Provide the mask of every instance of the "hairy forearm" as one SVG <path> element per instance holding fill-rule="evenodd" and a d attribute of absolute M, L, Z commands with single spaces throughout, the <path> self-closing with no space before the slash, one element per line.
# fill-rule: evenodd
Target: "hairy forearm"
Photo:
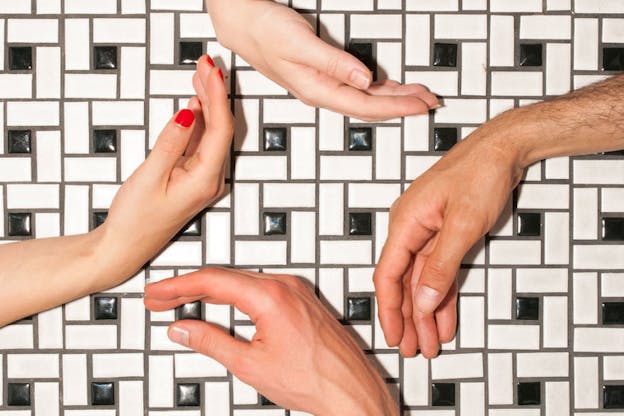
<path fill-rule="evenodd" d="M 542 159 L 559 156 L 586 154 L 624 149 L 624 75 L 619 75 L 556 98 L 507 112 L 493 120 L 490 129 L 498 129 L 518 151 L 518 160 L 523 168 Z"/>
<path fill-rule="evenodd" d="M 34 240 L 0 245 L 0 288 L 0 327 L 4 325 L 86 295 L 99 289 L 102 281 L 111 281 L 111 271 L 106 266 L 101 244 L 101 231 L 96 230 L 90 233 L 81 235 Z"/>

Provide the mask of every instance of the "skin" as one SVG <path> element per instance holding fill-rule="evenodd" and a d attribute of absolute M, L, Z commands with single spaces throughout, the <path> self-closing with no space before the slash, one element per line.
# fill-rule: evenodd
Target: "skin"
<path fill-rule="evenodd" d="M 377 121 L 415 114 L 422 114 L 439 106 L 435 95 L 419 84 L 402 85 L 395 81 L 389 80 L 373 83 L 370 71 L 362 62 L 343 50 L 333 47 L 317 37 L 312 26 L 300 15 L 292 9 L 269 0 L 207 0 L 206 2 L 219 42 L 239 55 L 257 70 L 284 88 L 308 105 L 325 108 L 366 121 Z"/>
<path fill-rule="evenodd" d="M 280 406 L 321 416 L 344 415 L 396 416 L 400 413 L 383 380 L 369 362 L 356 342 L 339 323 L 322 305 L 312 289 L 296 277 L 288 275 L 273 275 L 218 268 L 212 268 L 146 285 L 144 303 L 151 311 L 164 311 L 193 301 L 232 305 L 249 316 L 256 326 L 256 332 L 250 342 L 234 338 L 229 332 L 207 322 L 189 320 L 176 322 L 169 327 L 168 333 L 171 340 L 217 360 L 237 377 Z"/>
<path fill-rule="evenodd" d="M 386 341 L 391 346 L 399 346 L 403 356 L 414 356 L 419 348 L 426 358 L 435 357 L 439 351 L 439 343 L 451 340 L 456 330 L 457 272 L 466 253 L 496 222 L 510 194 L 520 181 L 526 168 L 537 161 L 551 157 L 611 151 L 624 148 L 624 76 L 620 75 L 554 99 L 506 112 L 485 124 L 455 146 L 429 170 L 415 180 L 408 189 L 393 205 L 390 211 L 389 235 L 374 274 L 380 318 Z"/>
<path fill-rule="evenodd" d="M 114 199 L 106 222 L 95 230 L 81 235 L 24 241 L 0 246 L 0 327 L 4 325 L 86 295 L 116 286 L 135 274 L 145 263 L 160 251 L 185 224 L 204 208 L 218 199 L 224 188 L 224 165 L 229 151 L 233 128 L 233 121 L 224 85 L 218 71 L 203 56 L 198 65 L 194 86 L 198 95 L 188 103 L 196 119 L 189 128 L 176 124 L 175 115 L 164 128 L 148 158 L 121 187 Z"/>

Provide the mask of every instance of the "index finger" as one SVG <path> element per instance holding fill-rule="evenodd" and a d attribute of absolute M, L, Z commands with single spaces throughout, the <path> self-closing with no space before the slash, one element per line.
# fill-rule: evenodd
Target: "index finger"
<path fill-rule="evenodd" d="M 403 317 L 401 308 L 403 303 L 403 277 L 409 268 L 415 253 L 422 248 L 433 235 L 434 232 L 416 224 L 416 230 L 413 225 L 409 225 L 403 222 L 394 223 L 384 246 L 378 263 L 375 269 L 373 277 L 378 304 L 378 312 L 380 323 L 388 346 L 395 346 L 400 343 L 403 333 Z"/>
<path fill-rule="evenodd" d="M 218 268 L 208 268 L 184 275 L 163 280 L 159 282 L 147 285 L 145 289 L 146 303 L 150 300 L 160 303 L 167 301 L 178 301 L 180 305 L 184 303 L 190 298 L 211 298 L 217 303 L 228 304 L 233 306 L 254 319 L 260 308 L 259 302 L 265 297 L 258 279 L 232 269 Z"/>
<path fill-rule="evenodd" d="M 198 61 L 197 71 L 193 80 L 193 84 L 200 102 L 205 125 L 205 132 L 197 148 L 198 153 L 201 163 L 197 165 L 211 174 L 218 173 L 230 151 L 230 146 L 233 133 L 233 119 L 230 109 L 227 93 L 220 68 L 211 66 L 206 56 Z"/>

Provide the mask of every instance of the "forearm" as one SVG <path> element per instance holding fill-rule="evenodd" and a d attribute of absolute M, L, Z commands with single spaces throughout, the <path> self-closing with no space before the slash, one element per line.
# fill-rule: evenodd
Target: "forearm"
<path fill-rule="evenodd" d="M 491 126 L 483 125 L 491 131 L 498 130 L 509 143 L 518 152 L 517 159 L 523 168 L 542 159 L 559 156 L 586 154 L 624 149 L 624 75 L 619 75 L 556 98 L 507 112 L 493 120 Z"/>
<path fill-rule="evenodd" d="M 335 357 L 336 361 L 328 365 L 332 358 L 325 360 L 325 366 L 318 370 L 322 375 L 321 379 L 325 380 L 324 385 L 318 390 L 322 393 L 316 398 L 322 401 L 314 414 L 318 416 L 329 416 L 338 414 L 348 416 L 398 416 L 398 405 L 394 400 L 386 384 L 375 368 L 370 363 L 357 345 L 353 342 L 351 348 L 339 349 L 344 353 Z"/>
<path fill-rule="evenodd" d="M 245 27 L 250 15 L 250 3 L 258 0 L 230 0 L 226 1 L 220 0 L 206 0 L 207 9 L 216 32 L 219 42 L 228 48 L 232 49 L 234 52 L 238 52 L 234 41 L 236 37 L 240 36 L 242 27 Z M 228 36 L 229 32 L 239 36 Z M 246 40 L 240 39 L 244 42 Z"/>
<path fill-rule="evenodd" d="M 89 233 L 81 235 L 24 241 L 0 246 L 0 288 L 0 327 L 20 319 L 51 308 L 113 285 L 117 281 L 129 276 L 115 276 L 115 271 L 107 267 L 106 253 L 102 243 L 102 231 L 97 229 Z"/>

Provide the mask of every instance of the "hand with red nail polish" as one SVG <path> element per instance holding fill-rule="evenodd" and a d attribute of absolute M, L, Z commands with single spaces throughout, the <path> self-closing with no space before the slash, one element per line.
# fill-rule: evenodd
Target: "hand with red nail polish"
<path fill-rule="evenodd" d="M 374 83 L 370 69 L 359 60 L 339 47 L 333 46 L 316 36 L 314 27 L 302 16 L 290 8 L 273 1 L 233 0 L 207 0 L 207 5 L 219 42 L 239 55 L 257 70 L 284 88 L 308 105 L 325 108 L 366 121 L 376 121 L 417 114 L 422 114 L 438 107 L 437 97 L 421 84 L 402 84 L 389 80 Z"/>
<path fill-rule="evenodd" d="M 83 296 L 118 285 L 136 273 L 142 266 L 163 249 L 176 233 L 203 209 L 217 200 L 224 191 L 224 173 L 233 131 L 233 121 L 224 84 L 219 70 L 204 56 L 198 64 L 197 70 L 202 76 L 195 77 L 194 85 L 197 96 L 190 100 L 188 109 L 183 109 L 168 121 L 147 158 L 126 181 L 115 196 L 105 223 L 88 233 L 57 238 L 33 240 L 0 246 L 0 280 L 2 287 L 0 294 L 0 326 Z"/>
<path fill-rule="evenodd" d="M 225 167 L 233 132 L 233 121 L 224 84 L 219 71 L 207 55 L 199 59 L 193 85 L 197 95 L 189 101 L 188 109 L 181 110 L 165 127 L 146 160 L 128 180 L 120 190 L 113 202 L 107 219 L 103 226 L 107 234 L 118 248 L 132 249 L 136 260 L 126 266 L 118 265 L 128 271 L 143 264 L 162 248 L 182 227 L 204 208 L 219 198 L 224 190 Z M 141 207 L 136 213 L 136 217 L 128 215 L 131 207 Z M 145 224 L 146 228 L 137 230 L 136 224 Z M 119 244 L 120 235 L 124 235 L 125 244 Z M 130 229 L 134 230 L 131 238 L 126 231 Z"/>

